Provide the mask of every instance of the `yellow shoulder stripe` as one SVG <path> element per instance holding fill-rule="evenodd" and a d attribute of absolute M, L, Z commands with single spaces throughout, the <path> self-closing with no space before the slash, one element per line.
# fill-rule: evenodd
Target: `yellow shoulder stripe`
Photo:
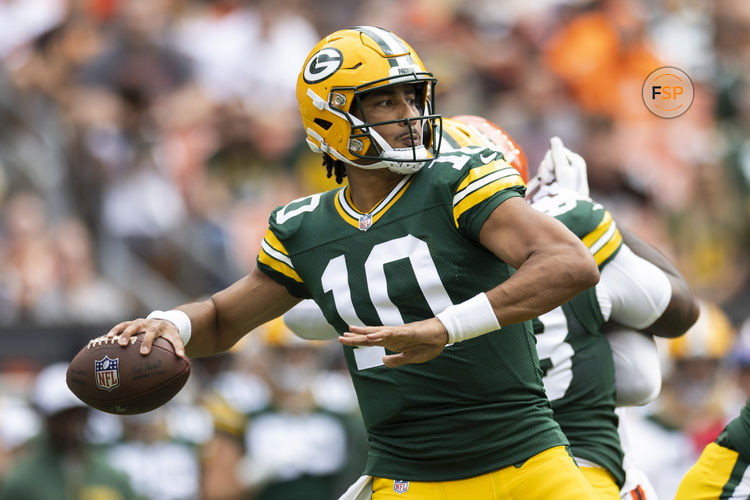
<path fill-rule="evenodd" d="M 268 228 L 264 236 L 264 240 L 275 250 L 281 253 L 286 256 L 288 256 L 288 253 L 281 242 L 278 239 L 274 233 Z"/>
<path fill-rule="evenodd" d="M 472 182 L 489 174 L 508 168 L 514 170 L 512 166 L 502 159 L 499 159 L 484 165 L 472 168 L 456 189 L 456 193 L 467 187 Z"/>
<path fill-rule="evenodd" d="M 596 228 L 588 234 L 582 238 L 583 243 L 588 247 L 591 248 L 599 241 L 601 237 L 607 233 L 614 225 L 612 217 L 610 213 L 605 210 L 604 217 Z"/>
<path fill-rule="evenodd" d="M 300 283 L 303 282 L 302 278 L 297 273 L 297 272 L 285 263 L 276 259 L 261 249 L 258 256 L 258 261 L 270 267 L 280 273 Z"/>
<path fill-rule="evenodd" d="M 597 265 L 601 265 L 605 261 L 614 254 L 617 249 L 619 249 L 622 243 L 622 236 L 617 228 L 613 237 L 608 241 L 597 251 L 593 253 Z"/>
<path fill-rule="evenodd" d="M 583 243 L 589 248 L 597 263 L 599 265 L 610 257 L 620 246 L 622 242 L 622 237 L 609 211 L 605 210 L 603 219 L 594 230 L 582 238 Z"/>
<path fill-rule="evenodd" d="M 458 228 L 458 220 L 462 214 L 476 205 L 498 192 L 511 187 L 518 186 L 525 186 L 520 175 L 515 174 L 498 179 L 478 189 L 462 199 L 453 207 L 454 222 Z"/>
<path fill-rule="evenodd" d="M 268 229 L 261 244 L 261 248 L 258 257 L 259 261 L 284 275 L 298 282 L 302 283 L 303 281 L 294 268 L 286 250 L 283 245 L 272 231 Z"/>

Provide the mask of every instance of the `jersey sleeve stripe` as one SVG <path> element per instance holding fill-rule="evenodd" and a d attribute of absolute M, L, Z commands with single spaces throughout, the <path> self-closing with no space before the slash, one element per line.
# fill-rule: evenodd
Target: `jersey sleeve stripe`
<path fill-rule="evenodd" d="M 470 195 L 477 190 L 500 179 L 504 179 L 513 177 L 517 177 L 523 186 L 523 182 L 515 169 L 511 168 L 506 168 L 501 170 L 495 170 L 488 174 L 477 178 L 472 182 L 467 184 L 461 189 L 457 190 L 456 194 L 454 195 L 453 202 L 454 207 L 466 197 Z"/>
<path fill-rule="evenodd" d="M 289 259 L 271 248 L 265 240 L 261 243 L 261 249 L 258 256 L 259 262 L 296 281 L 302 284 L 303 280 L 293 268 Z"/>
<path fill-rule="evenodd" d="M 288 253 L 281 242 L 278 239 L 274 233 L 269 229 L 265 233 L 263 242 L 268 244 L 271 249 L 279 253 L 288 260 Z"/>
<path fill-rule="evenodd" d="M 615 228 L 614 234 L 600 249 L 595 252 L 591 249 L 597 265 L 600 265 L 612 256 L 620 247 L 622 243 L 622 237 L 619 231 Z"/>
<path fill-rule="evenodd" d="M 454 205 L 453 212 L 455 224 L 458 228 L 458 220 L 462 214 L 476 205 L 498 192 L 511 187 L 524 185 L 522 178 L 516 172 L 515 175 L 508 176 L 492 181 L 464 196 L 457 202 L 454 200 Z"/>
<path fill-rule="evenodd" d="M 602 237 L 604 235 L 609 232 L 614 231 L 616 228 L 611 215 L 608 211 L 605 210 L 603 218 L 596 228 L 588 234 L 582 238 L 583 243 L 589 248 L 592 249 Z M 601 243 L 602 246 L 605 243 Z"/>
<path fill-rule="evenodd" d="M 503 160 L 496 160 L 484 165 L 472 168 L 458 186 L 455 192 L 459 192 L 473 182 L 486 176 L 498 172 L 508 171 L 508 175 L 513 173 L 517 173 L 517 171 Z"/>
<path fill-rule="evenodd" d="M 293 269 L 292 263 L 289 257 L 285 254 L 279 251 L 274 248 L 264 239 L 261 243 L 261 248 L 266 254 L 275 259 L 283 263 L 289 267 Z"/>
<path fill-rule="evenodd" d="M 622 237 L 610 213 L 605 211 L 603 219 L 594 231 L 593 231 L 581 239 L 590 250 L 598 265 L 604 262 L 615 253 L 622 243 Z"/>

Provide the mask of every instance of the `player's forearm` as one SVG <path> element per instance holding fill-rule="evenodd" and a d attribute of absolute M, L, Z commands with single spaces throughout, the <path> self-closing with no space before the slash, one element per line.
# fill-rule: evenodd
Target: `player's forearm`
<path fill-rule="evenodd" d="M 201 357 L 219 353 L 222 350 L 218 341 L 218 337 L 215 305 L 212 299 L 208 299 L 203 301 L 183 305 L 176 308 L 186 313 L 190 319 L 192 331 L 190 340 L 185 347 L 187 357 Z"/>
<path fill-rule="evenodd" d="M 684 281 L 675 277 L 671 274 L 667 274 L 672 288 L 672 295 L 669 303 L 663 314 L 651 325 L 642 330 L 653 335 L 670 338 L 678 337 L 682 335 L 697 321 L 699 314 L 698 302 L 690 289 Z"/>
<path fill-rule="evenodd" d="M 285 288 L 269 278 L 257 269 L 227 288 L 215 294 L 208 300 L 178 307 L 190 316 L 193 332 L 186 349 L 186 355 L 193 357 L 207 356 L 228 350 L 245 335 L 259 326 L 281 315 L 297 303 L 299 299 L 288 294 Z"/>
<path fill-rule="evenodd" d="M 578 241 L 571 243 L 560 243 L 543 248 L 532 254 L 507 281 L 486 293 L 501 325 L 516 323 L 537 317 L 562 304 L 598 282 L 599 274 L 595 261 L 584 245 Z"/>
<path fill-rule="evenodd" d="M 645 332 L 664 337 L 677 337 L 685 333 L 697 320 L 699 313 L 698 302 L 687 282 L 674 265 L 662 253 L 627 230 L 620 228 L 624 243 L 638 256 L 652 263 L 665 273 L 671 286 L 671 297 L 668 305 L 663 314 L 651 325 L 645 328 Z"/>

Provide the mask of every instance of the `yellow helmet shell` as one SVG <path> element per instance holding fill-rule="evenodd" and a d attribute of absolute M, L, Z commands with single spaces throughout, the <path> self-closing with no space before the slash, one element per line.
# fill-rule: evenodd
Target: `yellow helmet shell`
<path fill-rule="evenodd" d="M 366 123 L 359 122 L 349 112 L 359 94 L 384 86 L 412 82 L 425 84 L 425 90 L 420 97 L 424 102 L 419 103 L 428 115 L 432 109 L 436 79 L 426 70 L 421 60 L 411 47 L 399 37 L 384 29 L 368 26 L 363 26 L 334 32 L 319 42 L 310 52 L 298 77 L 296 94 L 308 144 L 314 151 L 326 153 L 337 159 L 359 166 L 362 159 L 381 159 L 366 155 L 373 141 Z M 426 146 L 431 146 L 433 130 Z M 427 115 L 421 118 L 429 119 Z"/>

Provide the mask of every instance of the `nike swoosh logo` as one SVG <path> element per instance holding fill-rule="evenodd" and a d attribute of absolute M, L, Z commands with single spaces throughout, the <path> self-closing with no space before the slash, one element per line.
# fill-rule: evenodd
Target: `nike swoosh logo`
<path fill-rule="evenodd" d="M 486 154 L 480 154 L 480 158 L 483 163 L 487 164 L 494 160 L 497 155 L 496 151 L 495 153 L 492 153 L 487 156 L 484 155 Z"/>

